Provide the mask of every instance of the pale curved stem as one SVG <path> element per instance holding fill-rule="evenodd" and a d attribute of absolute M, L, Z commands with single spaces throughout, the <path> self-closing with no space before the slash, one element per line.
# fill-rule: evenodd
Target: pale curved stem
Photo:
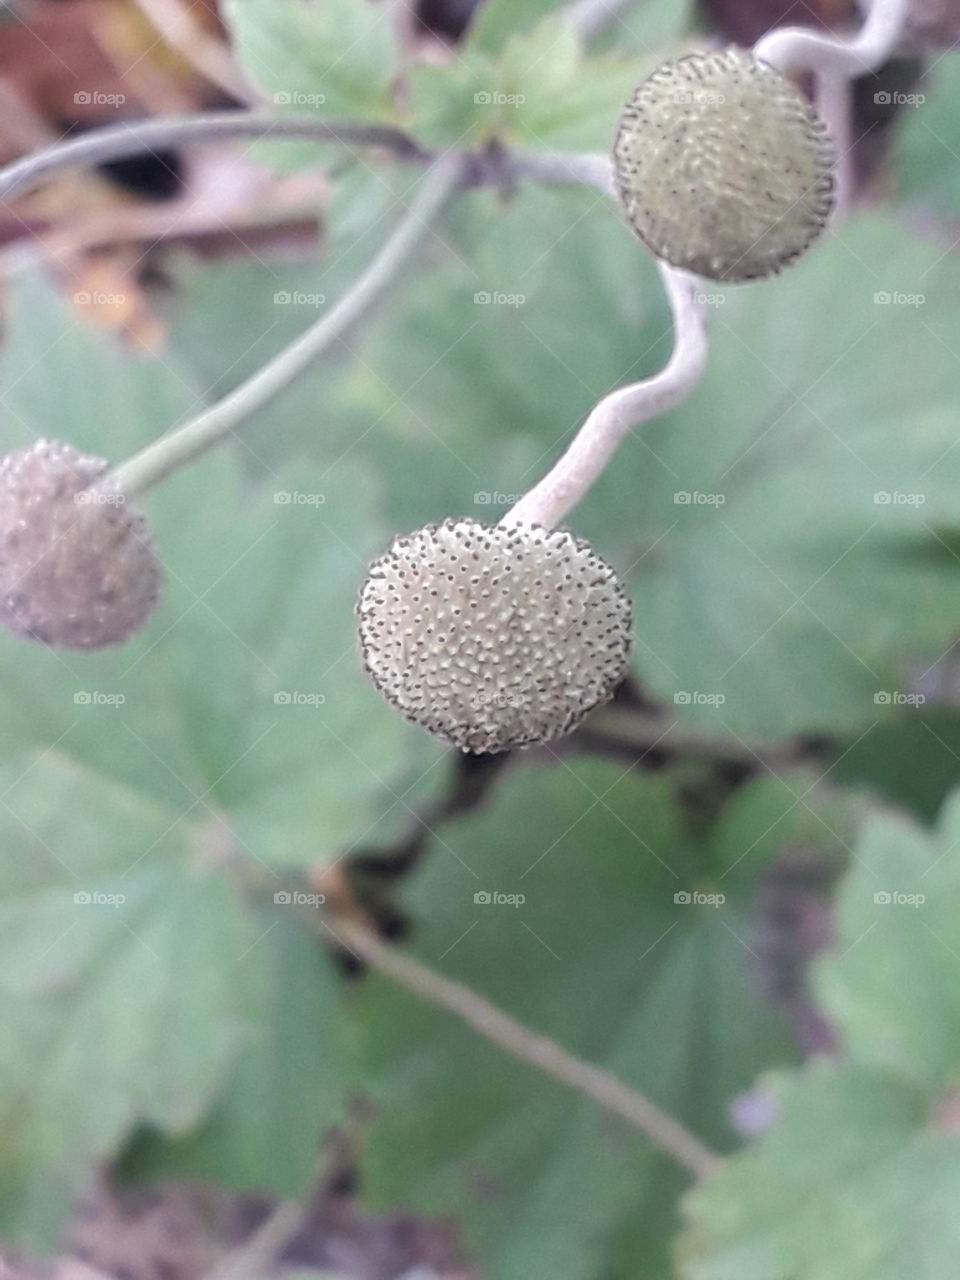
<path fill-rule="evenodd" d="M 533 1031 L 470 988 L 445 977 L 410 956 L 380 941 L 367 927 L 341 917 L 327 926 L 334 937 L 370 966 L 423 999 L 448 1011 L 489 1041 L 548 1076 L 587 1097 L 605 1109 L 621 1117 L 696 1178 L 704 1177 L 715 1169 L 720 1159 L 678 1120 L 658 1107 L 653 1101 L 608 1072 L 571 1054 L 556 1042 Z"/>
<path fill-rule="evenodd" d="M 441 158 L 430 168 L 400 225 L 344 296 L 318 321 L 256 373 L 213 406 L 158 439 L 113 469 L 109 479 L 125 493 L 142 492 L 191 462 L 233 432 L 236 427 L 266 405 L 311 366 L 320 355 L 369 309 L 396 277 L 444 204 L 459 186 L 463 170 L 463 158 L 453 152 Z"/>
<path fill-rule="evenodd" d="M 601 400 L 589 415 L 571 445 L 547 475 L 503 517 L 502 525 L 535 524 L 551 527 L 558 523 L 586 494 L 605 469 L 620 443 L 634 428 L 675 407 L 685 399 L 704 373 L 709 351 L 703 307 L 697 296 L 703 284 L 698 278 L 662 263 L 658 263 L 673 314 L 674 348 L 667 365 L 652 377 L 616 390 Z"/>
<path fill-rule="evenodd" d="M 759 40 L 754 48 L 756 56 L 785 72 L 794 72 L 808 69 L 840 72 L 851 77 L 858 77 L 882 65 L 894 50 L 902 34 L 910 0 L 872 0 L 868 15 L 859 31 L 849 38 L 842 38 L 800 27 L 786 27 L 774 29 Z"/>
<path fill-rule="evenodd" d="M 299 138 L 358 146 L 379 146 L 412 159 L 424 160 L 430 158 L 409 135 L 393 127 L 321 120 L 314 117 L 238 110 L 196 115 L 165 117 L 124 123 L 94 131 L 36 152 L 0 170 L 0 201 L 8 201 L 23 190 L 64 169 L 80 165 L 95 165 L 122 159 L 152 149 L 161 149 L 193 142 L 235 137 L 272 138 Z"/>

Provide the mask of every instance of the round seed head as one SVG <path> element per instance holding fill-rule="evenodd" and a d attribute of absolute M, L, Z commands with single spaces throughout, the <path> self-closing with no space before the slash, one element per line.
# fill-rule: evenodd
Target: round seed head
<path fill-rule="evenodd" d="M 358 610 L 364 663 L 379 691 L 406 717 L 466 752 L 488 753 L 551 740 L 571 731 L 592 708 L 608 700 L 624 672 L 630 651 L 631 603 L 611 568 L 583 541 L 566 531 L 530 526 L 507 528 L 464 518 L 450 519 L 396 539 L 387 553 L 374 562 L 360 595 Z"/>
<path fill-rule="evenodd" d="M 733 282 L 772 276 L 798 257 L 824 229 L 834 201 L 833 150 L 823 122 L 787 78 L 748 51 L 732 46 L 724 50 L 691 54 L 665 62 L 637 87 L 623 110 L 614 149 L 617 188 L 626 216 L 637 235 L 658 258 L 711 279 Z"/>
<path fill-rule="evenodd" d="M 79 453 L 67 443 L 42 438 L 32 445 L 0 457 L 0 626 L 52 646 L 91 650 L 124 642 L 142 628 L 158 600 L 163 574 L 152 550 L 148 527 L 140 509 L 104 479 L 109 464 L 101 458 Z"/>

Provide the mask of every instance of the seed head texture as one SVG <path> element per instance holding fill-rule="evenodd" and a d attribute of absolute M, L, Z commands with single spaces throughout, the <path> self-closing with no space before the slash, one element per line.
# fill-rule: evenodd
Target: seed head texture
<path fill-rule="evenodd" d="M 373 564 L 358 601 L 363 661 L 377 688 L 406 717 L 465 752 L 488 753 L 550 741 L 570 732 L 592 708 L 608 700 L 624 673 L 630 652 L 631 604 L 615 573 L 588 544 L 566 531 L 530 526 L 507 528 L 460 517 L 397 538 L 388 551 Z"/>
<path fill-rule="evenodd" d="M 149 531 L 142 510 L 103 479 L 109 466 L 104 459 L 77 452 L 70 444 L 41 438 L 32 445 L 0 457 L 0 623 L 8 629 L 51 646 L 78 649 L 94 649 L 123 643 L 144 626 L 160 595 L 163 573 L 152 549 Z"/>
<path fill-rule="evenodd" d="M 778 272 L 801 255 L 825 228 L 834 200 L 833 151 L 824 122 L 785 76 L 747 51 L 733 46 L 723 50 L 691 54 L 665 62 L 637 87 L 622 113 L 614 148 L 617 190 L 628 221 L 637 235 L 657 257 L 712 280 L 735 282 L 763 278 Z"/>

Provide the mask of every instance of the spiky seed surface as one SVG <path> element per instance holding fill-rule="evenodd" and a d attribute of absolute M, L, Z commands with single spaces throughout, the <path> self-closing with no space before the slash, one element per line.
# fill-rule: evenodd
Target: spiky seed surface
<path fill-rule="evenodd" d="M 0 457 L 0 623 L 10 630 L 53 646 L 90 650 L 122 643 L 143 627 L 158 599 L 164 575 L 152 551 L 146 520 L 139 508 L 102 480 L 108 465 L 104 459 L 80 453 L 67 443 L 42 438 L 32 445 Z"/>
<path fill-rule="evenodd" d="M 833 150 L 824 123 L 786 77 L 748 51 L 731 46 L 725 50 L 690 54 L 664 63 L 637 87 L 624 109 L 614 147 L 617 187 L 627 218 L 638 236 L 654 254 L 670 263 L 715 280 L 734 282 L 770 276 L 796 259 L 825 228 L 834 199 Z"/>
<path fill-rule="evenodd" d="M 360 637 L 365 665 L 381 693 L 408 718 L 466 752 L 485 753 L 550 741 L 572 730 L 592 708 L 608 700 L 624 672 L 630 651 L 631 605 L 613 570 L 583 541 L 566 531 L 531 526 L 504 528 L 465 518 L 448 520 L 397 538 L 387 553 L 374 562 L 359 598 Z"/>

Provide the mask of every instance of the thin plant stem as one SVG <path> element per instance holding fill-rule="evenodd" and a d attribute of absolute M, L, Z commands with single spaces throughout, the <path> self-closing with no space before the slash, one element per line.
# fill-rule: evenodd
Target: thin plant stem
<path fill-rule="evenodd" d="M 868 16 L 857 33 L 849 38 L 842 38 L 800 27 L 783 27 L 772 30 L 758 41 L 754 49 L 756 56 L 786 72 L 794 72 L 808 69 L 839 72 L 853 78 L 863 75 L 879 67 L 892 53 L 901 37 L 907 16 L 909 0 L 872 0 Z"/>
<path fill-rule="evenodd" d="M 327 313 L 262 368 L 218 402 L 164 435 L 113 469 L 110 479 L 125 493 L 143 492 L 210 449 L 271 401 L 301 375 L 377 301 L 399 273 L 441 209 L 459 185 L 463 169 L 462 157 L 453 152 L 439 159 L 427 172 L 416 196 L 396 230 L 350 288 Z"/>
<path fill-rule="evenodd" d="M 551 153 L 519 150 L 508 153 L 505 159 L 509 176 L 558 185 L 568 184 L 588 186 L 607 196 L 612 196 L 615 192 L 613 161 L 610 156 L 591 153 Z"/>
<path fill-rule="evenodd" d="M 704 373 L 709 351 L 703 308 L 698 296 L 702 284 L 698 277 L 658 262 L 673 315 L 674 345 L 671 357 L 663 369 L 651 377 L 611 392 L 595 406 L 568 449 L 545 477 L 519 500 L 500 522 L 505 525 L 538 524 L 552 528 L 587 494 L 609 463 L 620 443 L 634 428 L 675 407 L 685 399 Z"/>
<path fill-rule="evenodd" d="M 371 146 L 388 149 L 405 158 L 423 161 L 431 158 L 409 134 L 390 126 L 323 120 L 312 117 L 252 111 L 235 110 L 207 114 L 166 117 L 117 124 L 54 145 L 25 157 L 0 170 L 0 201 L 7 201 L 56 173 L 75 166 L 104 164 L 154 149 L 163 149 L 193 142 L 238 137 L 265 139 L 300 138 L 360 147 Z"/>
<path fill-rule="evenodd" d="M 573 1055 L 549 1038 L 539 1035 L 471 989 L 441 975 L 419 961 L 380 941 L 370 930 L 357 922 L 340 918 L 330 928 L 333 935 L 372 968 L 423 999 L 451 1013 L 501 1049 L 621 1117 L 697 1179 L 709 1174 L 720 1159 L 683 1125 L 642 1094 L 604 1070 Z"/>

